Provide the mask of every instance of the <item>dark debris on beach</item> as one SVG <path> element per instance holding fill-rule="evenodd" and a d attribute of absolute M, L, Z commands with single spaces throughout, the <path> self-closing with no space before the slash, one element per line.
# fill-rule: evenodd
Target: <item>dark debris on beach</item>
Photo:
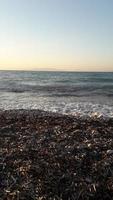
<path fill-rule="evenodd" d="M 31 111 L 19 110 L 17 111 L 0 111 L 0 200 L 91 200 L 109 200 L 113 199 L 113 119 L 105 119 L 101 117 L 84 118 L 60 115 L 39 111 Z"/>

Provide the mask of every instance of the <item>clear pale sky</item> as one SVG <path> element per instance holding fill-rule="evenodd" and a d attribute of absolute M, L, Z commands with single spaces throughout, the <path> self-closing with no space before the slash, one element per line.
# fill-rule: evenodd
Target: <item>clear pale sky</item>
<path fill-rule="evenodd" d="M 50 70 L 95 71 L 113 71 L 113 0 L 0 0 L 0 69 L 12 69 L 35 70 Z"/>

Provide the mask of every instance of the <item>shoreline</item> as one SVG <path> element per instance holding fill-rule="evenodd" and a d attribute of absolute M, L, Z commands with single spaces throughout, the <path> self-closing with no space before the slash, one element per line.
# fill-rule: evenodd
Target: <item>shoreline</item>
<path fill-rule="evenodd" d="M 33 115 L 36 116 L 43 116 L 58 117 L 62 117 L 78 119 L 83 120 L 92 120 L 90 119 L 94 120 L 99 119 L 104 121 L 108 121 L 113 119 L 113 116 L 110 115 L 110 116 L 99 113 L 101 112 L 96 112 L 96 111 L 90 115 L 88 114 L 81 114 L 82 112 L 81 113 L 77 112 L 73 113 L 64 113 L 56 111 L 46 110 L 35 108 L 18 108 L 4 109 L 0 108 L 0 117 L 3 114 L 12 116 L 13 114 L 16 118 L 17 114 L 19 117 L 19 115 L 21 116 L 22 115 L 32 117 Z"/>
<path fill-rule="evenodd" d="M 93 117 L 87 117 L 83 118 L 78 116 L 71 116 L 37 110 L 10 110 L 4 111 L 0 110 L 0 135 L 1 159 L 0 164 L 1 168 L 0 173 L 1 178 L 0 183 L 0 199 L 24 199 L 28 200 L 37 199 L 47 200 L 52 199 L 57 200 L 90 199 L 94 200 L 99 199 L 112 199 L 113 193 L 113 125 L 113 118 Z"/>

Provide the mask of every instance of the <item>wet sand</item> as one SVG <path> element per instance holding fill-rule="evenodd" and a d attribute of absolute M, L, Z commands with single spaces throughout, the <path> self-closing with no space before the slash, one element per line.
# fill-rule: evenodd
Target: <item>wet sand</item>
<path fill-rule="evenodd" d="M 60 115 L 36 110 L 27 111 L 27 110 L 14 110 L 10 111 L 0 111 L 0 200 L 75 200 L 91 200 L 102 199 L 107 200 L 112 199 L 113 195 L 113 119 L 106 119 L 94 117 L 85 119 L 78 117 Z"/>

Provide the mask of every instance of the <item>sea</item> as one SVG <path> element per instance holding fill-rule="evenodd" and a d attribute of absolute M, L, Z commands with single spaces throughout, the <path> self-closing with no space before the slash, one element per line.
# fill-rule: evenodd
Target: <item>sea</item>
<path fill-rule="evenodd" d="M 23 109 L 38 109 L 67 115 L 82 116 L 95 116 L 113 117 L 113 73 L 111 72 L 80 72 L 56 72 L 22 71 L 0 71 L 0 110 Z"/>

